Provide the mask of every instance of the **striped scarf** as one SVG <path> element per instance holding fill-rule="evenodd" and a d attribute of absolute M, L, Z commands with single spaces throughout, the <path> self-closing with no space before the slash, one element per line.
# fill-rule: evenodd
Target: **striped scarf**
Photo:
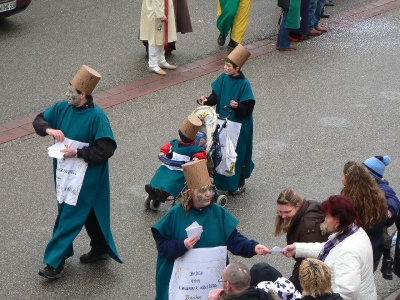
<path fill-rule="evenodd" d="M 339 234 L 333 239 L 327 241 L 318 256 L 318 259 L 324 262 L 329 253 L 332 249 L 346 238 L 355 233 L 359 228 L 360 227 L 352 223 L 351 227 Z"/>

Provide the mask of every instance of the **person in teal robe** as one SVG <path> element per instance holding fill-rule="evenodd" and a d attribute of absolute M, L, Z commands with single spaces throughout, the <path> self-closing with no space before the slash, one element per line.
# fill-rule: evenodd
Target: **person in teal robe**
<path fill-rule="evenodd" d="M 76 157 L 84 160 L 88 165 L 76 205 L 70 205 L 64 202 L 58 204 L 58 213 L 55 223 L 52 237 L 47 246 L 44 255 L 45 268 L 39 271 L 39 275 L 51 279 L 59 278 L 64 268 L 65 260 L 74 254 L 73 245 L 74 240 L 84 225 L 91 240 L 91 248 L 90 252 L 79 257 L 82 263 L 92 262 L 109 256 L 118 262 L 122 263 L 117 251 L 110 228 L 110 189 L 108 160 L 113 154 L 117 146 L 109 121 L 104 111 L 94 103 L 91 93 L 98 81 L 93 83 L 96 74 L 100 80 L 100 76 L 95 70 L 83 65 L 81 69 L 70 84 L 67 95 L 68 101 L 61 101 L 48 108 L 42 113 L 37 116 L 33 122 L 33 126 L 38 134 L 42 136 L 50 135 L 60 142 L 67 138 L 90 144 L 82 149 L 74 149 L 70 148 L 63 150 L 65 159 Z M 54 181 L 57 167 L 57 160 L 54 158 Z"/>
<path fill-rule="evenodd" d="M 210 181 L 205 160 L 199 160 L 183 165 L 188 188 L 184 195 L 184 199 L 182 203 L 175 204 L 158 222 L 151 227 L 152 234 L 156 242 L 158 253 L 156 271 L 156 300 L 168 300 L 169 288 L 170 281 L 175 259 L 183 255 L 188 251 L 194 248 L 208 248 L 222 246 L 227 246 L 227 250 L 233 254 L 248 258 L 257 254 L 262 255 L 269 253 L 269 249 L 263 245 L 242 235 L 236 228 L 239 222 L 230 212 L 216 203 L 212 203 L 214 195 L 214 189 Z M 198 236 L 188 237 L 185 229 L 195 221 L 204 228 L 200 239 Z M 199 181 L 194 182 L 190 179 L 188 173 L 193 173 L 192 177 Z M 201 168 L 192 167 L 200 165 Z"/>
<path fill-rule="evenodd" d="M 168 196 L 176 197 L 183 189 L 185 185 L 185 179 L 181 165 L 192 160 L 198 160 L 207 158 L 207 154 L 204 148 L 196 143 L 196 136 L 202 125 L 202 121 L 194 115 L 190 115 L 185 120 L 178 131 L 178 139 L 175 139 L 161 146 L 159 155 L 160 159 L 167 158 L 173 165 L 163 162 L 151 180 L 150 184 L 145 184 L 145 189 L 151 199 L 161 202 L 165 202 Z"/>
<path fill-rule="evenodd" d="M 202 96 L 200 100 L 205 105 L 212 106 L 216 105 L 216 111 L 219 116 L 223 118 L 227 117 L 231 109 L 232 111 L 229 120 L 241 124 L 241 128 L 239 137 L 236 148 L 237 158 L 235 169 L 235 176 L 227 177 L 217 173 L 215 180 L 216 189 L 228 191 L 233 196 L 245 191 L 245 179 L 250 177 L 255 165 L 252 159 L 253 137 L 253 117 L 252 115 L 255 103 L 254 95 L 250 83 L 241 70 L 241 67 L 250 55 L 244 47 L 239 44 L 231 53 L 225 61 L 224 72 L 211 84 L 212 92 L 208 97 Z"/>
<path fill-rule="evenodd" d="M 174 167 L 164 164 L 162 164 L 157 170 L 150 182 L 151 187 L 155 189 L 161 189 L 161 191 L 169 195 L 164 195 L 164 199 L 170 195 L 175 198 L 182 190 L 184 186 L 185 182 L 184 175 L 180 167 Z M 207 155 L 203 147 L 196 145 L 194 141 L 187 143 L 186 144 L 176 139 L 162 146 L 160 150 L 165 156 L 173 157 L 178 155 L 181 160 L 175 160 L 181 162 L 186 162 L 193 159 L 205 159 Z"/>

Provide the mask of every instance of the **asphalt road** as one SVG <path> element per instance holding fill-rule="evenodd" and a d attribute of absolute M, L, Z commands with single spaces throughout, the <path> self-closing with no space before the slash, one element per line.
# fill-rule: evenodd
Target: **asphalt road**
<path fill-rule="evenodd" d="M 341 190 L 340 174 L 344 163 L 350 160 L 362 161 L 372 155 L 389 154 L 394 162 L 387 168 L 386 177 L 399 192 L 400 160 L 398 142 L 398 123 L 400 92 L 397 78 L 400 70 L 400 60 L 396 50 L 400 45 L 399 32 L 400 22 L 397 9 L 300 44 L 297 51 L 289 53 L 274 52 L 248 61 L 243 69 L 252 84 L 256 98 L 254 152 L 256 166 L 245 194 L 228 200 L 227 208 L 241 221 L 238 228 L 242 233 L 271 247 L 285 245 L 285 237 L 272 237 L 277 196 L 284 187 L 291 187 L 311 199 L 323 200 Z M 124 263 L 120 265 L 112 261 L 87 266 L 79 263 L 79 256 L 89 250 L 88 239 L 84 231 L 74 242 L 76 255 L 67 261 L 64 276 L 55 282 L 48 282 L 36 274 L 41 266 L 44 248 L 50 237 L 56 212 L 50 160 L 45 148 L 52 144 L 51 138 L 32 135 L 0 145 L 0 200 L 1 259 L 0 264 L 0 299 L 154 299 L 156 248 L 149 229 L 169 208 L 164 204 L 159 212 L 144 211 L 144 184 L 148 182 L 159 164 L 157 157 L 159 146 L 175 136 L 179 125 L 195 107 L 193 99 L 210 92 L 210 84 L 221 72 L 215 72 L 107 109 L 118 144 L 118 150 L 111 160 L 112 226 L 116 243 Z M 139 6 L 129 3 L 129 10 L 120 3 L 96 2 L 96 9 L 84 1 L 34 1 L 28 11 L 0 23 L 1 77 L 1 122 L 32 112 L 39 111 L 64 94 L 66 83 L 82 63 L 101 66 L 104 77 L 97 91 L 147 76 L 143 48 L 138 42 L 134 25 L 137 21 Z M 214 4 L 200 4 L 190 1 L 195 27 L 204 29 L 200 38 L 193 33 L 186 36 L 192 43 L 182 43 L 173 60 L 182 65 L 197 58 L 223 51 L 215 42 L 217 35 L 210 12 L 215 12 Z M 247 39 L 248 43 L 276 33 L 276 3 L 254 1 L 252 23 Z M 243 262 L 250 266 L 256 262 L 268 261 L 288 277 L 294 261 L 275 254 L 270 256 L 247 259 L 231 256 L 229 260 Z M 383 280 L 379 271 L 374 275 L 380 299 L 399 288 L 400 280 L 396 277 L 391 281 Z M 357 7 L 361 2 L 343 3 L 338 1 L 332 12 Z M 80 44 L 83 39 L 90 40 L 91 51 Z M 201 9 L 210 20 L 200 23 Z M 116 33 L 121 27 L 122 35 Z M 121 17 L 110 18 L 114 14 Z"/>

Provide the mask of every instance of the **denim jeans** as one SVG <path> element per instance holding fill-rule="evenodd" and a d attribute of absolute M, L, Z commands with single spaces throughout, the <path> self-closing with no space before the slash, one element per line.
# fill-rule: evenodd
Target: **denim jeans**
<path fill-rule="evenodd" d="M 284 9 L 284 10 L 280 26 L 277 39 L 277 47 L 282 48 L 289 48 L 290 44 L 289 36 L 290 30 L 286 28 L 285 29 L 285 24 L 288 12 L 288 9 Z"/>
<path fill-rule="evenodd" d="M 309 31 L 317 27 L 318 27 L 319 22 L 321 17 L 321 13 L 323 8 L 325 4 L 325 0 L 312 0 L 310 1 L 309 18 Z"/>

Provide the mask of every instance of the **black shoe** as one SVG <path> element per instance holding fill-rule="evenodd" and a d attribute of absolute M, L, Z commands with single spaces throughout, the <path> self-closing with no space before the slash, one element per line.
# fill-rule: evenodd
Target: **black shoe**
<path fill-rule="evenodd" d="M 233 50 L 238 44 L 238 43 L 231 39 L 228 44 L 227 47 L 228 49 Z"/>
<path fill-rule="evenodd" d="M 157 197 L 157 198 L 160 202 L 165 203 L 166 199 L 165 193 L 159 188 L 157 188 L 155 189 L 155 193 Z"/>
<path fill-rule="evenodd" d="M 220 34 L 217 41 L 218 43 L 218 45 L 223 46 L 225 44 L 226 38 L 224 37 Z"/>
<path fill-rule="evenodd" d="M 330 14 L 326 13 L 322 13 L 321 16 L 321 18 L 329 18 L 330 16 Z"/>
<path fill-rule="evenodd" d="M 393 259 L 390 257 L 384 257 L 382 260 L 381 273 L 382 271 L 382 277 L 387 280 L 392 280 L 393 278 L 392 271 L 393 273 Z"/>
<path fill-rule="evenodd" d="M 100 260 L 105 260 L 109 258 L 109 254 L 106 252 L 101 252 L 101 253 L 91 250 L 91 251 L 87 253 L 80 256 L 80 262 L 83 263 L 91 263 Z"/>
<path fill-rule="evenodd" d="M 245 186 L 241 186 L 243 187 L 239 187 L 237 190 L 231 191 L 229 191 L 228 194 L 232 196 L 236 196 L 245 192 L 246 188 Z"/>
<path fill-rule="evenodd" d="M 146 184 L 145 186 L 145 190 L 148 194 L 150 197 L 150 199 L 155 200 L 156 200 L 157 197 L 153 188 L 150 184 Z"/>
<path fill-rule="evenodd" d="M 64 265 L 60 265 L 59 267 L 55 269 L 49 265 L 48 264 L 43 268 L 45 269 L 40 269 L 38 273 L 39 275 L 48 279 L 53 280 L 57 279 L 61 277 L 61 274 L 64 269 Z"/>

